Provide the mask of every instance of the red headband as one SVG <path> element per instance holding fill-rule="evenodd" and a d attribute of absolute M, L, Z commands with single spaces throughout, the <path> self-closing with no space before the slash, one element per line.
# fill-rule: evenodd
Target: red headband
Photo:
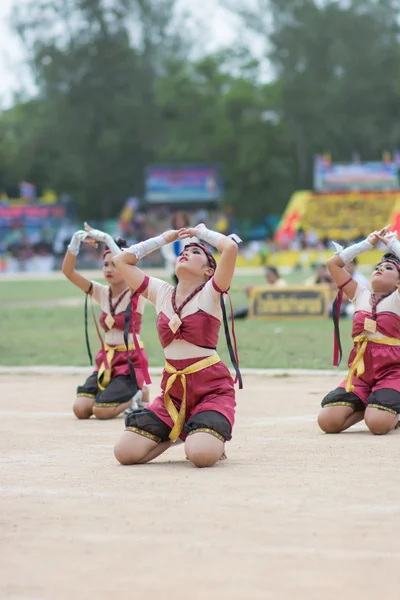
<path fill-rule="evenodd" d="M 396 261 L 393 259 L 384 259 L 386 260 L 381 260 L 377 265 L 377 267 L 381 265 L 382 264 L 386 263 L 390 263 L 394 265 L 400 273 L 400 264 Z"/>

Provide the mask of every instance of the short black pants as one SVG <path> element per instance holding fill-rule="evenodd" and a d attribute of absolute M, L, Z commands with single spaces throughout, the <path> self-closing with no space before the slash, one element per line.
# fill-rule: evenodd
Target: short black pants
<path fill-rule="evenodd" d="M 393 414 L 400 414 L 400 392 L 389 388 L 385 388 L 373 391 L 367 399 L 367 406 L 389 412 Z M 336 389 L 328 393 L 323 400 L 321 404 L 322 407 L 337 406 L 351 406 L 355 412 L 364 411 L 366 407 L 364 404 L 356 394 L 352 392 L 348 392 L 343 388 L 336 388 Z"/>
<path fill-rule="evenodd" d="M 132 431 L 157 442 L 158 443 L 168 441 L 171 428 L 150 410 L 145 408 L 133 412 L 128 415 L 125 420 L 125 424 L 128 431 Z M 224 442 L 231 439 L 231 426 L 228 420 L 221 414 L 215 411 L 204 411 L 196 414 L 187 421 L 184 426 L 183 431 L 186 435 L 190 435 L 195 432 L 204 432 L 209 433 Z"/>
<path fill-rule="evenodd" d="M 111 407 L 118 406 L 132 399 L 138 390 L 137 383 L 131 379 L 130 375 L 119 375 L 113 378 L 105 389 L 102 390 L 98 387 L 97 372 L 93 372 L 82 386 L 78 386 L 77 391 L 77 396 L 93 397 L 95 400 L 95 407 Z"/>

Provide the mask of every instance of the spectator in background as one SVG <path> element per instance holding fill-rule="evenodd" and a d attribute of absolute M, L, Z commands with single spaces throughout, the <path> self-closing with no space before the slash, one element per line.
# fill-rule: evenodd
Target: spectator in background
<path fill-rule="evenodd" d="M 209 220 L 209 216 L 208 211 L 204 209 L 199 209 L 193 216 L 192 222 L 194 227 L 202 223 L 207 223 Z"/>
<path fill-rule="evenodd" d="M 345 265 L 346 270 L 352 278 L 355 281 L 359 283 L 368 289 L 370 289 L 370 283 L 368 279 L 359 271 L 357 267 L 358 265 L 358 261 L 356 257 L 353 260 Z"/>
<path fill-rule="evenodd" d="M 315 265 L 315 273 L 304 282 L 305 285 L 329 285 L 334 286 L 336 290 L 336 286 L 334 285 L 333 280 L 327 268 L 326 264 L 320 263 Z"/>
<path fill-rule="evenodd" d="M 178 281 L 175 271 L 175 265 L 177 257 L 180 255 L 186 245 L 197 241 L 197 238 L 189 239 L 177 239 L 176 241 L 161 247 L 160 250 L 165 261 L 165 265 L 174 284 L 177 285 Z M 172 215 L 171 222 L 171 230 L 179 230 L 183 228 L 190 228 L 190 219 L 186 212 L 177 212 Z"/>
<path fill-rule="evenodd" d="M 272 266 L 267 266 L 265 270 L 265 276 L 267 284 L 276 287 L 283 287 L 287 286 L 287 282 L 283 279 L 281 278 L 277 268 L 276 268 Z"/>
<path fill-rule="evenodd" d="M 266 284 L 278 288 L 282 288 L 287 286 L 287 282 L 281 278 L 277 269 L 273 266 L 269 266 L 265 268 L 265 274 Z M 247 318 L 249 313 L 249 307 L 245 306 L 238 309 L 234 312 L 234 318 Z M 249 297 L 254 286 L 246 286 L 245 291 L 246 295 Z"/>
<path fill-rule="evenodd" d="M 32 272 L 36 272 L 45 273 L 53 271 L 55 266 L 55 257 L 53 253 L 51 244 L 42 241 L 34 246 L 34 255 L 29 262 L 27 269 L 27 271 Z"/>
<path fill-rule="evenodd" d="M 351 277 L 355 281 L 360 284 L 368 290 L 370 290 L 370 282 L 362 273 L 358 271 L 357 267 L 358 263 L 357 256 L 351 262 L 347 263 L 344 267 Z M 354 305 L 347 296 L 344 296 L 344 300 L 341 306 L 341 316 L 346 316 L 352 318 L 354 314 Z"/>

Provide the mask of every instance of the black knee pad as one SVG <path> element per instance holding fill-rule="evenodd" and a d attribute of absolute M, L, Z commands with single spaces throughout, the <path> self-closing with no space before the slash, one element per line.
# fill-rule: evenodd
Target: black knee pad
<path fill-rule="evenodd" d="M 125 421 L 126 430 L 137 433 L 155 441 L 158 443 L 169 440 L 169 435 L 171 428 L 156 416 L 154 412 L 145 408 L 134 411 L 126 416 Z"/>
<path fill-rule="evenodd" d="M 97 372 L 93 372 L 87 379 L 83 385 L 77 387 L 77 396 L 83 396 L 93 398 L 95 398 L 98 392 Z"/>
<path fill-rule="evenodd" d="M 400 413 L 400 392 L 389 388 L 386 388 L 377 390 L 371 393 L 367 400 L 368 407 L 375 408 L 389 412 L 395 415 Z"/>
<path fill-rule="evenodd" d="M 356 394 L 352 392 L 348 392 L 343 388 L 337 388 L 328 393 L 322 401 L 321 405 L 322 407 L 337 406 L 348 406 L 352 408 L 356 412 L 365 410 L 365 406 L 361 400 Z"/>
<path fill-rule="evenodd" d="M 113 378 L 105 389 L 99 392 L 96 397 L 95 406 L 99 408 L 115 407 L 127 402 L 135 395 L 138 389 L 136 382 L 131 379 L 129 375 L 121 375 Z"/>
<path fill-rule="evenodd" d="M 188 436 L 196 432 L 204 432 L 209 433 L 224 442 L 230 440 L 232 436 L 231 433 L 231 426 L 228 420 L 221 414 L 215 411 L 204 411 L 196 414 L 188 420 L 184 427 L 184 431 Z"/>

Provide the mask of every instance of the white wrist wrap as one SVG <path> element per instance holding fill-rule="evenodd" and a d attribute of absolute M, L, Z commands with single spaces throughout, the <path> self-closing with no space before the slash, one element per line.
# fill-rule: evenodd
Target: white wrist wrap
<path fill-rule="evenodd" d="M 92 229 L 86 234 L 89 236 L 96 240 L 96 241 L 103 242 L 107 243 L 107 238 L 111 238 L 112 239 L 108 234 L 100 230 L 96 229 Z"/>
<path fill-rule="evenodd" d="M 120 248 L 114 240 L 108 233 L 105 242 L 110 250 L 112 256 L 115 256 L 122 252 Z"/>
<path fill-rule="evenodd" d="M 234 234 L 229 234 L 231 235 L 226 236 L 236 242 L 237 245 L 243 241 L 238 235 Z"/>
<path fill-rule="evenodd" d="M 224 236 L 220 233 L 210 230 L 203 224 L 196 228 L 198 238 L 206 242 L 215 247 L 217 247 L 219 243 Z"/>
<path fill-rule="evenodd" d="M 159 235 L 159 236 L 152 238 L 131 246 L 124 251 L 134 254 L 137 258 L 139 260 L 146 256 L 157 249 L 161 248 L 163 246 L 167 243 L 165 240 L 163 235 Z"/>
<path fill-rule="evenodd" d="M 342 260 L 344 264 L 351 262 L 355 257 L 375 247 L 366 239 L 358 243 L 352 245 L 344 249 L 342 246 L 334 242 L 332 242 L 335 248 L 335 253 L 339 255 Z"/>
<path fill-rule="evenodd" d="M 79 250 L 82 239 L 83 241 L 87 236 L 88 235 L 85 231 L 81 230 L 78 230 L 80 231 L 75 232 L 72 237 L 70 243 L 67 248 L 70 253 L 76 256 L 79 254 Z"/>
<path fill-rule="evenodd" d="M 397 237 L 398 236 L 393 236 L 393 238 L 388 241 L 387 244 L 388 247 L 394 255 L 395 254 L 399 259 L 400 257 L 400 242 Z"/>

